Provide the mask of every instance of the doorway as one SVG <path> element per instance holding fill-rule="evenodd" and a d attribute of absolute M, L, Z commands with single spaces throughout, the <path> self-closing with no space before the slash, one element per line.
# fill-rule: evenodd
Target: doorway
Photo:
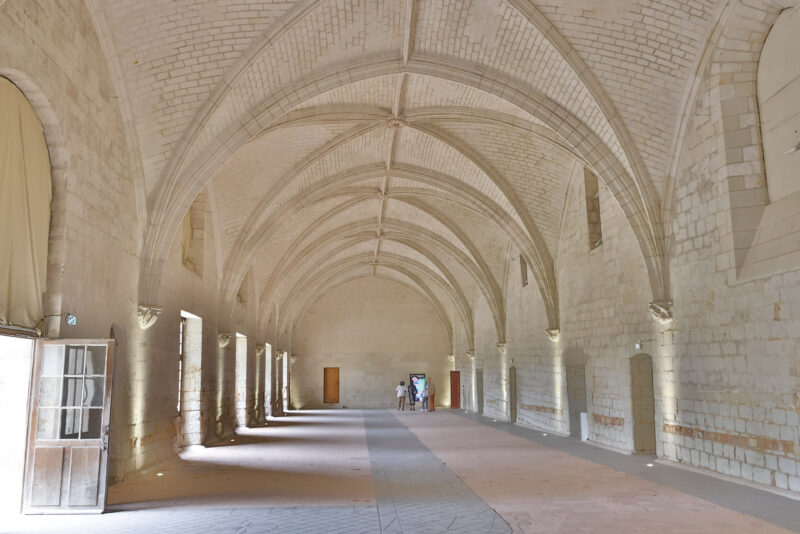
<path fill-rule="evenodd" d="M 475 371 L 475 410 L 478 414 L 482 414 L 484 410 L 483 403 L 483 370 L 481 369 Z"/>
<path fill-rule="evenodd" d="M 24 470 L 26 437 L 28 425 L 28 398 L 34 347 L 35 343 L 33 339 L 0 334 L 0 367 L 4 371 L 0 375 L 0 407 L 4 416 L 4 438 L 0 443 L 0 478 L 3 482 L 0 486 L 0 517 L 19 513 L 23 491 L 22 486 Z"/>
<path fill-rule="evenodd" d="M 248 401 L 248 342 L 247 337 L 242 334 L 237 332 L 235 335 L 235 389 L 234 387 L 236 425 L 240 428 L 246 427 L 250 424 L 249 417 L 250 407 Z"/>
<path fill-rule="evenodd" d="M 570 436 L 581 436 L 580 421 L 580 412 L 587 412 L 587 399 L 585 369 L 585 365 L 570 365 L 566 366 L 566 372 L 567 392 L 568 396 Z"/>
<path fill-rule="evenodd" d="M 264 382 L 264 393 L 263 408 L 265 418 L 273 415 L 273 390 L 274 392 L 272 376 L 273 378 L 273 360 L 272 347 L 269 343 L 265 343 Z"/>
<path fill-rule="evenodd" d="M 339 367 L 324 367 L 324 383 L 323 402 L 327 404 L 339 404 Z"/>
<path fill-rule="evenodd" d="M 57 340 L 39 342 L 36 352 L 30 400 L 30 430 L 26 461 L 23 509 L 26 513 L 101 513 L 105 507 L 111 394 L 114 346 L 114 340 Z"/>
<path fill-rule="evenodd" d="M 509 394 L 510 422 L 516 423 L 517 419 L 517 407 L 518 403 L 517 394 L 517 384 L 516 369 L 514 365 L 509 368 Z"/>
<path fill-rule="evenodd" d="M 461 405 L 461 401 L 460 394 L 461 390 L 460 379 L 460 371 L 450 371 L 450 380 L 451 402 L 451 409 L 460 409 Z"/>
<path fill-rule="evenodd" d="M 655 428 L 655 418 L 652 358 L 648 355 L 640 354 L 630 358 L 631 391 L 633 414 L 633 427 L 634 454 L 655 454 L 656 447 Z"/>
<path fill-rule="evenodd" d="M 285 351 L 281 360 L 281 407 L 282 413 L 286 413 L 290 407 L 290 396 L 289 383 L 290 379 L 289 374 L 289 363 L 290 355 Z"/>

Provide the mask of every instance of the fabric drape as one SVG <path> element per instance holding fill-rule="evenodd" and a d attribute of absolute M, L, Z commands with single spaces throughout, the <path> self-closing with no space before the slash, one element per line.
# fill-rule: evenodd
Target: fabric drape
<path fill-rule="evenodd" d="M 0 323 L 33 328 L 43 319 L 43 296 L 46 284 L 48 240 L 52 191 L 50 162 L 42 127 L 31 105 L 18 88 L 5 78 L 0 77 Z"/>

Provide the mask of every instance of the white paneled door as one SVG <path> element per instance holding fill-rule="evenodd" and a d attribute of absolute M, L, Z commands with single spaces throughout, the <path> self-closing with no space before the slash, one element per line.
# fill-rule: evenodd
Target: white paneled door
<path fill-rule="evenodd" d="M 114 340 L 66 340 L 38 341 L 34 364 L 31 393 L 23 511 L 30 514 L 86 513 L 101 513 L 105 506 Z"/>

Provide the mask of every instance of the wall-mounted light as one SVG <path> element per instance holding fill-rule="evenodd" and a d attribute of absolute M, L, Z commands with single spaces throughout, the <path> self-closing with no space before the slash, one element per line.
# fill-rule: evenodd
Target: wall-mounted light
<path fill-rule="evenodd" d="M 800 142 L 798 142 L 798 143 L 788 148 L 784 153 L 784 155 L 789 155 L 795 152 L 800 151 Z"/>
<path fill-rule="evenodd" d="M 65 324 L 69 325 L 70 326 L 77 326 L 78 323 L 77 316 L 71 313 L 65 313 Z"/>
<path fill-rule="evenodd" d="M 643 347 L 645 343 L 655 341 L 654 339 L 643 339 L 635 341 L 634 345 L 634 349 L 638 351 L 638 350 L 642 350 Z"/>

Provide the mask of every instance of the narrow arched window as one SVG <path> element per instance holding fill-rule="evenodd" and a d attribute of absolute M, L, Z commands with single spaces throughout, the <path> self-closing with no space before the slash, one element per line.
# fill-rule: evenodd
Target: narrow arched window
<path fill-rule="evenodd" d="M 0 324 L 9 324 L 33 329 L 43 319 L 43 295 L 46 283 L 50 208 L 52 193 L 50 161 L 42 127 L 33 108 L 21 91 L 7 79 L 0 77 Z"/>

